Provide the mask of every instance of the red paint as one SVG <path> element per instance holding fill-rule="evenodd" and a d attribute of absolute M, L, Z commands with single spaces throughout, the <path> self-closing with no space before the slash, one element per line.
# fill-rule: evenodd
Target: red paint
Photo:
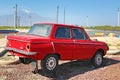
<path fill-rule="evenodd" d="M 52 27 L 50 35 L 48 37 L 44 37 L 35 35 L 28 35 L 30 34 L 25 35 L 21 35 L 9 36 L 7 37 L 8 41 L 7 47 L 16 48 L 14 49 L 22 50 L 28 52 L 36 52 L 36 54 L 34 55 L 28 55 L 22 54 L 14 51 L 8 50 L 12 53 L 11 54 L 21 57 L 27 58 L 31 58 L 36 60 L 40 60 L 44 58 L 46 55 L 51 54 L 58 54 L 60 55 L 60 59 L 63 60 L 84 60 L 88 59 L 88 60 L 92 58 L 96 52 L 100 49 L 104 51 L 104 55 L 105 55 L 108 49 L 109 49 L 105 42 L 94 41 L 90 40 L 89 36 L 88 35 L 82 27 L 75 26 L 71 25 L 58 24 L 50 23 L 36 23 L 39 24 L 48 24 L 52 25 Z M 59 38 L 55 38 L 55 33 L 58 26 L 62 26 L 62 27 L 64 26 L 70 28 L 70 33 L 71 37 L 69 39 Z M 87 39 L 85 40 L 74 39 L 73 36 L 72 28 L 76 28 L 81 30 L 84 31 L 84 32 L 87 37 Z M 27 45 L 29 45 L 30 50 L 26 49 Z"/>

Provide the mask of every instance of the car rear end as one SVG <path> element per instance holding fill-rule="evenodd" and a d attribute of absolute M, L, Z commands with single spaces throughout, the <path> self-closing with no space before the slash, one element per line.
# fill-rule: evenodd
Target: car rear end
<path fill-rule="evenodd" d="M 8 41 L 7 41 L 7 44 L 5 48 L 10 52 L 10 53 L 15 56 L 24 57 L 24 58 L 28 58 L 29 57 L 29 58 L 33 58 L 36 53 L 36 52 L 33 52 L 30 50 L 30 46 L 31 45 L 29 40 L 26 40 L 25 36 L 24 39 L 20 39 L 20 38 L 18 38 L 18 36 L 9 36 L 7 37 Z M 20 37 L 20 36 L 19 37 Z"/>

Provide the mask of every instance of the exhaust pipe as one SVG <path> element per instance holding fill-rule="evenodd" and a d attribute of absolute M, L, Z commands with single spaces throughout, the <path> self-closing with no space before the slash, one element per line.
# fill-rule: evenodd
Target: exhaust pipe
<path fill-rule="evenodd" d="M 6 49 L 1 52 L 0 53 L 0 57 L 2 57 L 9 51 Z"/>

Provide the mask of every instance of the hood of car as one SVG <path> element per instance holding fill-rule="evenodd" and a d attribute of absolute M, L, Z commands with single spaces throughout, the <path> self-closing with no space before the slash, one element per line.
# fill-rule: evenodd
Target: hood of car
<path fill-rule="evenodd" d="M 46 37 L 34 35 L 15 35 L 13 36 L 8 36 L 7 38 L 8 40 L 12 40 L 24 42 L 35 43 L 42 43 L 40 42 L 44 43 L 42 42 L 48 42 L 49 40 L 50 42 L 49 37 Z"/>
<path fill-rule="evenodd" d="M 107 43 L 100 41 L 99 41 L 95 39 L 96 40 L 92 40 L 92 41 L 94 44 L 105 45 Z"/>

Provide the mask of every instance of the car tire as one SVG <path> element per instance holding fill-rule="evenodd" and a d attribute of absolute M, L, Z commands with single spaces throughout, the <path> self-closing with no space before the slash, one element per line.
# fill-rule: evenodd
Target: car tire
<path fill-rule="evenodd" d="M 93 66 L 97 68 L 102 66 L 103 62 L 103 53 L 99 51 L 98 51 L 91 60 L 91 61 L 93 65 Z"/>
<path fill-rule="evenodd" d="M 58 57 L 55 55 L 48 55 L 43 59 L 41 61 L 41 68 L 45 73 L 49 73 L 50 71 L 50 73 L 55 71 L 57 69 L 58 65 Z"/>

